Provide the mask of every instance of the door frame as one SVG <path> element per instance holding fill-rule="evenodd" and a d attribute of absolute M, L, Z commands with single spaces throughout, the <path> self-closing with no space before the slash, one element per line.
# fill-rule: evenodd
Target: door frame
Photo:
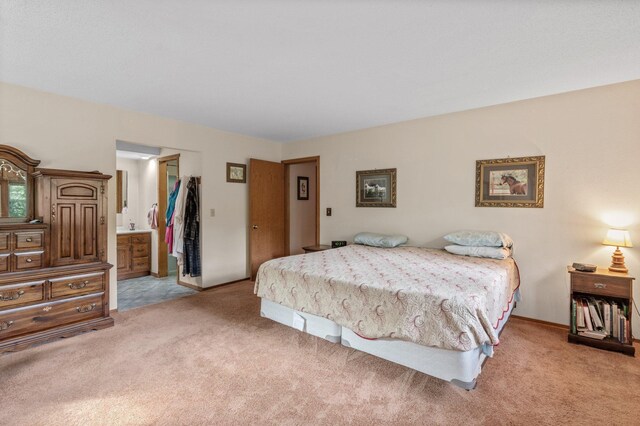
<path fill-rule="evenodd" d="M 171 161 L 177 161 L 178 178 L 179 177 L 180 161 L 179 163 L 180 154 L 176 154 L 158 158 L 158 229 L 157 247 L 158 265 L 157 277 L 164 277 L 168 276 L 168 247 L 164 240 L 166 229 L 166 213 L 168 200 L 167 181 L 167 163 Z"/>
<path fill-rule="evenodd" d="M 315 245 L 319 245 L 320 235 L 320 156 L 312 156 L 306 157 L 284 160 L 281 162 L 284 166 L 284 184 L 285 188 L 284 192 L 285 202 L 285 233 L 284 237 L 285 249 L 285 256 L 290 256 L 290 212 L 289 214 L 290 204 L 289 188 L 290 182 L 290 165 L 308 163 L 315 163 L 316 167 L 315 179 L 316 183 L 315 191 L 316 209 L 316 220 L 315 241 Z"/>

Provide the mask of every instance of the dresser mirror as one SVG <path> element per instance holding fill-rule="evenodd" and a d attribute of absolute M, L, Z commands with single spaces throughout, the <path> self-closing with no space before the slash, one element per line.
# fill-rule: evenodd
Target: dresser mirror
<path fill-rule="evenodd" d="M 33 215 L 33 173 L 36 166 L 41 162 L 31 158 L 16 148 L 4 145 L 0 145 L 0 223 L 17 223 L 26 222 L 32 219 Z"/>

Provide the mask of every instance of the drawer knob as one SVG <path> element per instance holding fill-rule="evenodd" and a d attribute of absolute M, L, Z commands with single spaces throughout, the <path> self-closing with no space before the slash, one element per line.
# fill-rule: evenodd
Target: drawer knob
<path fill-rule="evenodd" d="M 86 280 L 80 283 L 71 283 L 67 284 L 70 289 L 81 289 L 85 287 L 90 283 L 88 282 L 90 281 Z"/>
<path fill-rule="evenodd" d="M 24 240 L 27 242 L 31 242 L 34 240 L 30 237 L 29 237 Z"/>
<path fill-rule="evenodd" d="M 14 321 L 10 321 L 6 322 L 7 321 L 3 321 L 1 322 L 0 323 L 0 331 L 2 331 L 6 330 L 11 327 L 14 323 Z"/>
<path fill-rule="evenodd" d="M 598 289 L 603 289 L 607 287 L 607 284 L 605 283 L 594 283 L 594 287 Z"/>
<path fill-rule="evenodd" d="M 82 313 L 84 313 L 92 311 L 96 308 L 96 303 L 92 303 L 92 304 L 83 305 L 76 308 L 77 312 Z"/>
<path fill-rule="evenodd" d="M 18 291 L 6 294 L 4 293 L 0 293 L 0 301 L 10 301 L 17 300 L 25 293 L 23 289 Z"/>
<path fill-rule="evenodd" d="M 34 261 L 30 258 L 26 258 L 25 262 L 26 261 L 28 263 L 30 263 Z"/>

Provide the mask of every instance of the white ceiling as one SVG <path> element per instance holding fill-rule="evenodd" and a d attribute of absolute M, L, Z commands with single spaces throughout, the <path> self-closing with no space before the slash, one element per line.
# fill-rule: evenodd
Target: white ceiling
<path fill-rule="evenodd" d="M 439 114 L 640 78 L 640 1 L 484 0 L 480 1 L 280 0 L 179 1 L 175 0 L 45 0 L 39 1 L 1 0 L 0 5 L 0 80 L 15 84 L 280 141 L 296 140 Z"/>

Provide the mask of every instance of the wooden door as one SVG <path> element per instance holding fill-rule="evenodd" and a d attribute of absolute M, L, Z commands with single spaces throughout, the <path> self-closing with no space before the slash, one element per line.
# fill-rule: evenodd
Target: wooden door
<path fill-rule="evenodd" d="M 249 172 L 250 222 L 249 224 L 251 276 L 254 280 L 259 266 L 265 261 L 286 255 L 284 241 L 285 237 L 284 180 L 284 164 L 254 159 L 250 159 Z"/>
<path fill-rule="evenodd" d="M 105 218 L 102 212 L 102 196 L 105 187 L 100 181 L 63 179 L 52 179 L 51 186 L 51 256 L 50 261 L 52 266 L 93 262 L 100 261 L 105 254 L 100 252 L 100 248 L 105 246 L 102 240 L 106 237 L 99 227 L 105 224 Z"/>
<path fill-rule="evenodd" d="M 168 247 L 165 241 L 166 225 L 166 212 L 168 205 L 168 194 L 174 189 L 168 187 L 168 173 L 167 166 L 170 164 L 176 164 L 179 178 L 179 162 L 180 154 L 175 154 L 158 159 L 158 240 L 157 244 L 158 262 L 158 266 L 157 277 L 168 277 Z M 178 282 L 179 280 L 179 274 L 176 274 Z"/>

